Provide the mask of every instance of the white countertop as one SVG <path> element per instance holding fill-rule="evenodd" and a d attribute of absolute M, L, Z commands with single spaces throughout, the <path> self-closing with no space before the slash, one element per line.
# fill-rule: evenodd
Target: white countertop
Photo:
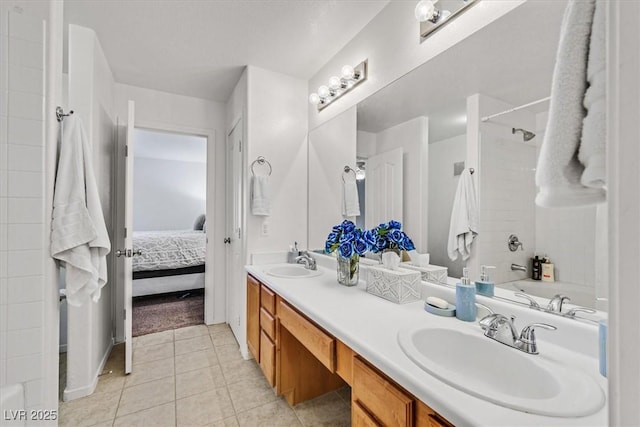
<path fill-rule="evenodd" d="M 407 390 L 457 426 L 521 426 L 605 426 L 608 422 L 606 403 L 600 411 L 587 417 L 571 418 L 562 418 L 534 415 L 509 409 L 472 396 L 446 384 L 429 374 L 411 361 L 400 348 L 397 339 L 397 332 L 423 324 L 428 326 L 454 328 L 472 333 L 483 334 L 477 322 L 469 323 L 424 312 L 422 301 L 401 305 L 394 304 L 364 291 L 362 271 L 359 287 L 346 287 L 338 284 L 335 269 L 318 266 L 322 274 L 313 278 L 299 279 L 277 278 L 264 273 L 276 264 L 245 266 L 246 271 L 264 283 L 328 332 L 340 340 Z M 551 361 L 570 362 L 571 366 L 590 374 L 606 393 L 607 381 L 598 373 L 598 360 L 583 353 L 571 351 L 547 341 L 540 334 L 538 338 L 540 354 L 532 357 L 546 358 Z M 435 293 L 442 293 L 441 289 L 433 288 Z M 434 345 L 446 345 L 446 343 L 434 343 Z M 422 282 L 426 286 L 437 286 Z"/>

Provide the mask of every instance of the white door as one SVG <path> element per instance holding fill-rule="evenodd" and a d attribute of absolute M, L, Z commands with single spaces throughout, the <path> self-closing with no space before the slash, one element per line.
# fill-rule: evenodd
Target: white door
<path fill-rule="evenodd" d="M 227 246 L 226 278 L 227 288 L 226 292 L 227 320 L 239 341 L 243 341 L 241 337 L 245 336 L 242 326 L 243 310 L 243 297 L 242 274 L 244 262 L 242 255 L 243 180 L 242 157 L 242 140 L 243 122 L 241 118 L 228 136 L 227 141 L 226 199 L 226 239 Z M 242 348 L 246 345 L 242 342 Z"/>
<path fill-rule="evenodd" d="M 401 148 L 399 148 L 367 158 L 365 194 L 365 227 L 368 229 L 393 219 L 399 221 L 403 221 L 403 152 Z"/>
<path fill-rule="evenodd" d="M 125 160 L 119 164 L 124 166 L 124 170 L 119 170 L 119 180 L 123 188 L 124 197 L 118 200 L 121 204 L 118 208 L 119 212 L 125 211 L 121 221 L 123 234 L 116 237 L 118 262 L 123 262 L 117 269 L 116 283 L 123 291 L 116 293 L 122 298 L 121 303 L 123 308 L 124 326 L 123 336 L 125 344 L 125 373 L 129 374 L 132 370 L 132 258 L 136 253 L 133 247 L 133 198 L 134 136 L 135 106 L 134 101 L 128 101 L 128 113 L 124 148 L 121 152 Z"/>

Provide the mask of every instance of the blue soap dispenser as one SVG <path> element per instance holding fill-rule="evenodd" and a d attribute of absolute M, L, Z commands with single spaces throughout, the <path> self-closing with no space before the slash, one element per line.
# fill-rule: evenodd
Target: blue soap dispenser
<path fill-rule="evenodd" d="M 494 282 L 490 281 L 488 269 L 495 269 L 495 266 L 491 266 L 481 265 L 481 271 L 480 280 L 476 281 L 475 283 L 477 294 L 492 297 L 494 296 Z"/>
<path fill-rule="evenodd" d="M 476 289 L 475 285 L 471 284 L 468 275 L 468 268 L 463 268 L 463 277 L 461 278 L 461 282 L 456 284 L 456 316 L 459 320 L 471 322 L 476 321 L 477 312 L 477 308 L 475 304 Z"/>

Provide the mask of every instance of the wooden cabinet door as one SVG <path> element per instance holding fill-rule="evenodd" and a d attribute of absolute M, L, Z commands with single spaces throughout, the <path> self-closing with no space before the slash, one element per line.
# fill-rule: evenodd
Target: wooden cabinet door
<path fill-rule="evenodd" d="M 260 283 L 249 274 L 247 277 L 247 343 L 249 351 L 258 362 L 260 359 L 260 322 L 259 318 L 260 302 Z"/>
<path fill-rule="evenodd" d="M 352 411 L 351 415 L 352 427 L 383 427 L 357 402 L 352 402 Z"/>
<path fill-rule="evenodd" d="M 260 366 L 267 380 L 273 388 L 275 385 L 275 363 L 276 365 L 275 356 L 276 350 L 275 345 L 264 331 L 260 331 Z"/>

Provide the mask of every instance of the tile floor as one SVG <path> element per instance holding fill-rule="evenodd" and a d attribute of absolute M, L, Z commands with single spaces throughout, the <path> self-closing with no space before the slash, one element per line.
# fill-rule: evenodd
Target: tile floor
<path fill-rule="evenodd" d="M 133 342 L 133 373 L 124 376 L 124 345 L 114 347 L 94 394 L 69 402 L 60 402 L 60 426 L 270 426 L 350 426 L 350 390 L 346 388 L 319 397 L 291 408 L 281 397 L 277 397 L 254 360 L 245 360 L 241 357 L 238 345 L 229 327 L 222 324 L 210 326 L 199 325 L 137 337 Z M 60 371 L 64 369 L 63 356 Z"/>

